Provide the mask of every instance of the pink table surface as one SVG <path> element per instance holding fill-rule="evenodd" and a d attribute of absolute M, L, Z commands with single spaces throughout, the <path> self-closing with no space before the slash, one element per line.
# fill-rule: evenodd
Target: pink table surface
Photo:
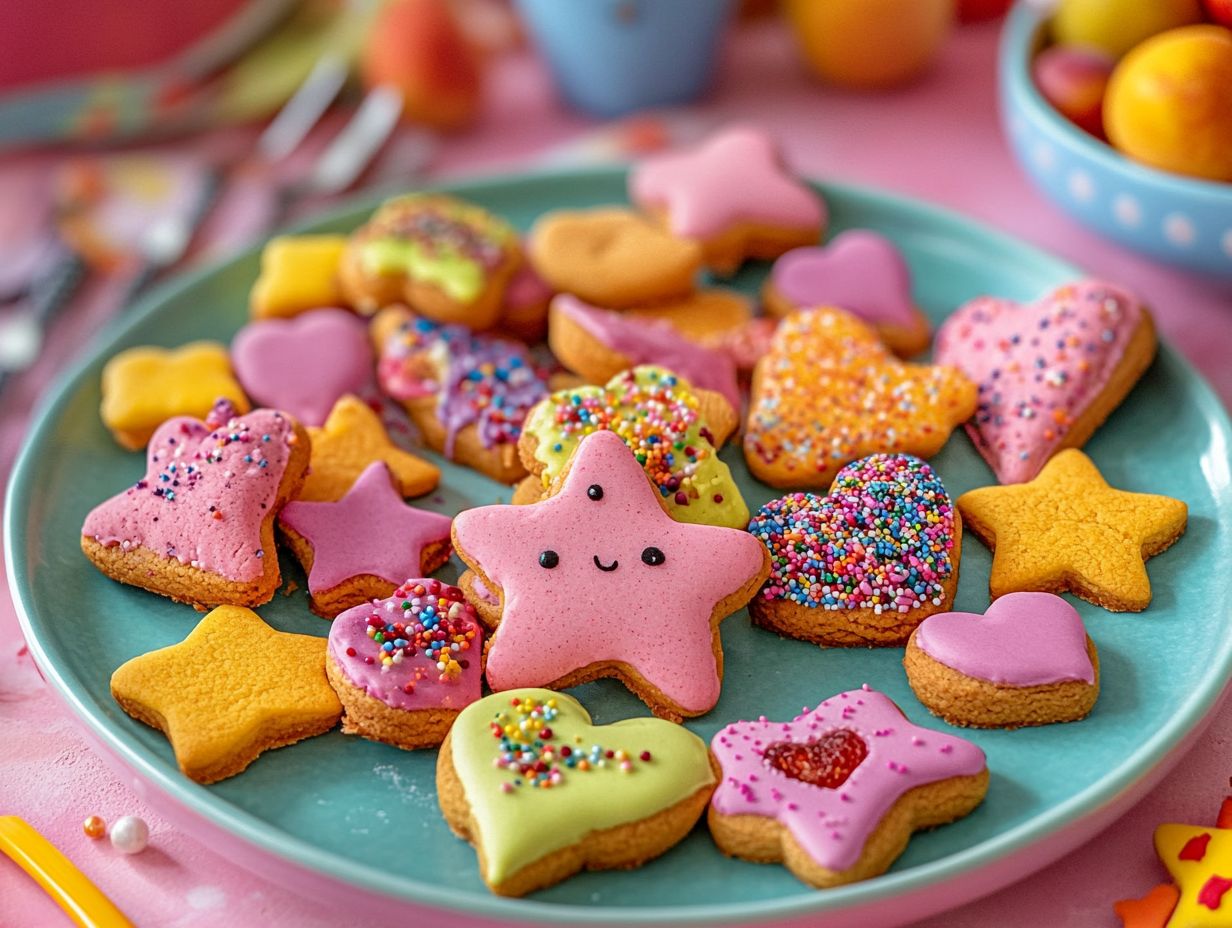
<path fill-rule="evenodd" d="M 778 134 L 794 167 L 809 175 L 874 185 L 945 205 L 1010 232 L 1136 290 L 1153 306 L 1163 334 L 1209 378 L 1226 404 L 1232 397 L 1232 300 L 1228 291 L 1160 266 L 1098 239 L 1036 195 L 1012 161 L 997 127 L 994 84 L 996 25 L 966 26 L 951 39 L 942 62 L 928 80 L 903 91 L 863 96 L 822 88 L 800 73 L 788 37 L 770 23 L 742 29 L 726 50 L 722 78 L 713 96 L 690 111 L 708 120 L 752 119 Z M 224 911 L 232 924 L 278 926 L 357 924 L 344 913 L 307 901 L 214 854 L 155 815 L 84 746 L 74 722 L 42 684 L 22 646 L 12 604 L 0 594 L 0 812 L 21 814 L 69 854 L 139 925 L 216 926 Z M 1210 823 L 1228 787 L 1231 705 L 1220 712 L 1203 738 L 1164 783 L 1106 832 L 1057 863 L 994 896 L 922 923 L 921 928 L 1115 926 L 1110 901 L 1143 893 L 1164 877 L 1150 846 L 1153 827 L 1163 821 Z M 558 107 L 542 67 L 528 55 L 514 55 L 496 64 L 486 113 L 476 131 L 446 142 L 436 160 L 438 177 L 521 167 L 594 124 Z M 6 473 L 25 426 L 27 407 L 105 317 L 112 280 L 93 285 L 61 320 L 40 363 L 0 402 L 0 473 Z M 0 925 L 60 925 L 67 921 L 20 871 L 0 859 Z M 111 820 L 123 814 L 142 814 L 151 826 L 151 849 L 131 859 L 83 837 L 79 822 L 92 812 Z M 218 251 L 242 240 L 251 224 L 252 189 L 231 191 L 206 235 Z M 39 164 L 0 165 L 0 186 L 25 183 L 23 174 Z M 396 177 L 397 149 L 379 170 Z"/>

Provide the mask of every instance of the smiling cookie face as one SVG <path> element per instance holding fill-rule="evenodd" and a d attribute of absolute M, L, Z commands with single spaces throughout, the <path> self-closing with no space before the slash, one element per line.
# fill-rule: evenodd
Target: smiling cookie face
<path fill-rule="evenodd" d="M 634 456 L 613 432 L 596 432 L 581 443 L 558 495 L 530 506 L 487 506 L 461 513 L 454 522 L 454 540 L 460 556 L 490 589 L 500 590 L 503 613 L 488 653 L 487 678 L 494 689 L 546 685 L 612 675 L 623 678 L 655 708 L 669 714 L 700 714 L 717 700 L 722 666 L 715 628 L 717 621 L 747 601 L 763 576 L 765 557 L 761 544 L 744 531 L 676 522 L 664 513 Z M 671 627 L 670 645 L 664 642 L 663 628 Z"/>

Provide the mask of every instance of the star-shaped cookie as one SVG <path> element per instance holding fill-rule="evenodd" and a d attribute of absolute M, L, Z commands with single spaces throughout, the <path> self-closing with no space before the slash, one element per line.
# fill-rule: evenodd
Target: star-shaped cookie
<path fill-rule="evenodd" d="M 387 466 L 379 460 L 368 466 L 342 499 L 335 502 L 292 501 L 280 513 L 279 526 L 290 547 L 307 572 L 312 608 L 321 615 L 332 617 L 352 606 L 391 594 L 394 589 L 409 578 L 427 576 L 448 560 L 451 518 L 407 505 L 392 484 Z"/>
<path fill-rule="evenodd" d="M 1168 548 L 1185 531 L 1188 509 L 1184 502 L 1164 496 L 1127 492 L 1110 487 L 1092 461 L 1083 452 L 1068 448 L 1050 459 L 1036 478 L 1027 483 L 979 488 L 962 495 L 957 501 L 964 523 L 994 551 L 989 590 L 993 598 L 1015 591 L 1069 592 L 1112 611 L 1141 611 L 1149 605 L 1152 593 L 1144 561 Z"/>
<path fill-rule="evenodd" d="M 341 705 L 325 675 L 326 638 L 277 632 L 251 610 L 236 606 L 220 606 L 205 616 L 183 642 L 135 657 L 118 668 L 111 677 L 111 694 L 128 715 L 164 732 L 171 744 L 181 771 L 198 782 L 209 783 L 240 773 L 264 750 L 283 746 L 330 730 L 340 719 Z"/>
<path fill-rule="evenodd" d="M 758 539 L 741 530 L 675 521 L 664 512 L 634 455 L 615 433 L 601 430 L 583 439 L 555 496 L 527 506 L 491 506 L 463 511 L 454 520 L 453 541 L 460 557 L 499 598 L 503 610 L 487 651 L 486 676 L 494 691 L 529 686 L 566 687 L 601 677 L 617 677 L 642 698 L 657 715 L 676 719 L 708 712 L 718 699 L 722 674 L 722 654 L 717 623 L 747 602 L 768 574 L 768 554 Z"/>
<path fill-rule="evenodd" d="M 904 453 L 927 458 L 941 450 L 952 430 L 974 413 L 977 401 L 977 386 L 952 366 L 906 364 L 894 357 L 870 327 L 842 309 L 828 307 L 793 313 L 778 326 L 769 350 L 755 368 L 744 446 L 749 469 L 762 481 L 781 488 L 804 489 L 828 486 L 845 464 L 873 453 Z"/>
<path fill-rule="evenodd" d="M 436 466 L 396 446 L 390 439 L 377 413 L 356 396 L 348 394 L 338 399 L 323 427 L 309 427 L 312 454 L 309 473 L 297 498 L 309 501 L 335 501 L 341 499 L 367 466 L 376 461 L 383 461 L 388 467 L 403 497 L 421 496 L 435 489 L 439 482 L 440 472 Z"/>
<path fill-rule="evenodd" d="M 1163 824 L 1155 830 L 1155 845 L 1158 856 L 1179 888 L 1179 897 L 1166 925 L 1180 928 L 1225 928 L 1232 923 L 1232 830 L 1177 824 Z"/>

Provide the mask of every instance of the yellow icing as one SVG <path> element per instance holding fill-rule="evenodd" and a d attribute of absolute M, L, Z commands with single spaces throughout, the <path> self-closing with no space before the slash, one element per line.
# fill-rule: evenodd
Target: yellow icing
<path fill-rule="evenodd" d="M 262 251 L 261 272 L 250 294 L 250 312 L 253 318 L 289 317 L 308 310 L 346 304 L 338 288 L 337 273 L 347 241 L 346 236 L 334 235 L 281 236 L 270 241 Z"/>
<path fill-rule="evenodd" d="M 1232 889 L 1224 893 L 1214 909 L 1198 900 L 1211 877 L 1232 878 L 1232 830 L 1176 824 L 1164 824 L 1157 827 L 1154 840 L 1157 854 L 1179 888 L 1180 896 L 1168 924 L 1180 928 L 1224 928 L 1232 923 Z M 1200 839 L 1204 835 L 1210 836 L 1200 860 L 1180 860 L 1180 853 L 1192 839 Z"/>

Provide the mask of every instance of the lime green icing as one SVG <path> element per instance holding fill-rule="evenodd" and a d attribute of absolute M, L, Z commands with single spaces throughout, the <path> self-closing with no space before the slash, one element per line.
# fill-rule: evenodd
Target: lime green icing
<path fill-rule="evenodd" d="M 388 276 L 405 273 L 420 281 L 438 286 L 451 299 L 461 302 L 470 302 L 477 298 L 485 286 L 486 271 L 480 264 L 446 247 L 436 247 L 429 251 L 417 242 L 392 238 L 378 238 L 363 244 L 361 251 L 361 261 L 366 272 L 377 275 Z"/>
<path fill-rule="evenodd" d="M 603 726 L 592 726 L 589 714 L 575 698 L 548 690 L 528 688 L 496 693 L 469 705 L 458 717 L 451 731 L 451 759 L 465 791 L 486 862 L 485 880 L 492 883 L 502 882 L 527 865 L 555 851 L 582 841 L 590 832 L 607 829 L 647 818 L 715 783 L 706 743 L 687 729 L 667 721 L 646 717 L 630 719 Z M 501 754 L 501 742 L 490 727 L 499 713 L 509 711 L 514 698 L 544 704 L 555 699 L 557 716 L 550 721 L 551 744 L 566 745 L 589 756 L 593 745 L 628 755 L 630 770 L 623 770 L 615 758 L 587 771 L 569 767 L 551 788 L 535 788 L 515 771 L 494 765 Z M 649 762 L 639 759 L 644 750 L 652 754 Z M 521 778 L 522 786 L 503 787 Z"/>
<path fill-rule="evenodd" d="M 703 433 L 706 424 L 700 417 L 698 399 L 685 379 L 660 367 L 645 365 L 619 374 L 602 387 L 588 386 L 555 392 L 532 409 L 522 430 L 536 438 L 535 458 L 545 465 L 542 476 L 545 487 L 560 474 L 582 437 L 606 428 L 618 434 L 640 459 L 668 514 L 677 521 L 745 529 L 751 514 L 727 467 Z"/>

